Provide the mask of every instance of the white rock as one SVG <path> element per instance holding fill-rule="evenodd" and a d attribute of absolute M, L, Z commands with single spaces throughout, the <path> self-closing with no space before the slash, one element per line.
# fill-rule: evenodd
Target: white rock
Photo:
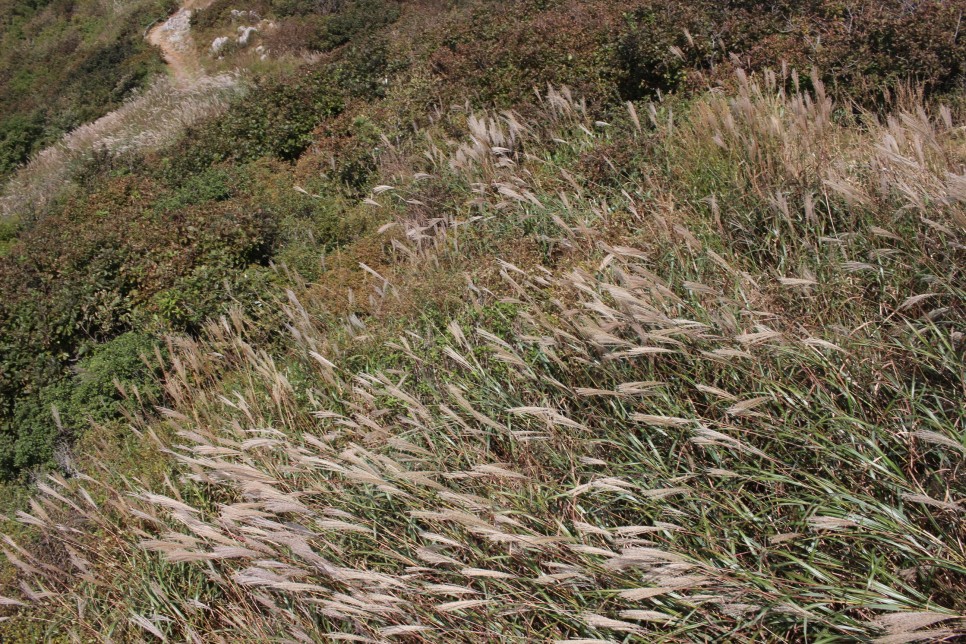
<path fill-rule="evenodd" d="M 258 29 L 255 27 L 239 27 L 239 32 L 240 34 L 237 41 L 240 45 L 247 45 L 250 39 L 252 33 L 257 33 Z"/>
<path fill-rule="evenodd" d="M 231 12 L 231 17 L 233 21 L 247 20 L 248 21 L 257 21 L 261 19 L 257 12 L 249 10 L 237 10 L 233 9 Z"/>
<path fill-rule="evenodd" d="M 211 50 L 213 53 L 217 53 L 221 51 L 228 43 L 230 39 L 226 36 L 222 36 L 214 39 L 211 45 Z"/>

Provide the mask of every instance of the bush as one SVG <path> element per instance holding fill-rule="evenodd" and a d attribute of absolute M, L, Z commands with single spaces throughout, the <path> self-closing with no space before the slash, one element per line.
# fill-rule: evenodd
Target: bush
<path fill-rule="evenodd" d="M 332 13 L 325 26 L 324 40 L 321 47 L 323 51 L 345 44 L 359 34 L 370 34 L 376 30 L 396 21 L 400 14 L 399 3 L 392 0 L 360 0 L 346 4 L 343 10 Z"/>
<path fill-rule="evenodd" d="M 21 399 L 15 408 L 12 420 L 4 429 L 4 435 L 13 437 L 14 441 L 4 440 L 4 447 L 12 447 L 12 454 L 0 455 L 0 462 L 12 463 L 13 469 L 0 473 L 0 476 L 9 476 L 14 473 L 48 463 L 52 460 L 56 444 L 67 437 L 55 419 L 55 410 L 58 402 L 62 401 L 66 395 L 66 385 L 62 382 L 47 387 L 38 394 Z"/>
<path fill-rule="evenodd" d="M 60 411 L 65 426 L 74 431 L 85 428 L 88 419 L 101 423 L 118 418 L 120 409 L 125 408 L 133 412 L 140 408 L 140 404 L 132 398 L 122 395 L 114 381 L 121 385 L 129 396 L 135 387 L 145 401 L 155 400 L 161 393 L 157 379 L 160 375 L 160 365 L 156 365 L 155 350 L 159 342 L 152 336 L 137 332 L 127 332 L 104 344 L 94 347 L 90 355 L 81 361 L 74 369 L 75 374 L 71 380 L 70 394 Z"/>
<path fill-rule="evenodd" d="M 593 103 L 614 99 L 610 53 L 612 35 L 619 27 L 622 10 L 619 3 L 598 1 L 567 3 L 548 3 L 532 1 L 515 3 L 484 3 L 473 9 L 469 18 L 438 33 L 441 41 L 430 56 L 430 64 L 440 82 L 451 89 L 456 88 L 451 100 L 462 103 L 469 95 L 485 103 L 496 103 L 502 106 L 513 105 L 532 99 L 534 89 L 542 89 L 548 84 L 567 85 Z"/>
<path fill-rule="evenodd" d="M 238 179 L 237 173 L 233 173 L 222 167 L 215 167 L 195 175 L 190 176 L 175 190 L 170 194 L 156 201 L 154 205 L 155 209 L 161 211 L 171 211 L 190 206 L 227 200 L 231 195 Z"/>
<path fill-rule="evenodd" d="M 257 319 L 259 311 L 264 305 L 264 300 L 270 299 L 278 286 L 274 271 L 263 267 L 250 267 L 243 271 L 222 265 L 201 265 L 196 267 L 187 275 L 177 280 L 172 287 L 156 293 L 146 305 L 145 310 L 161 321 L 165 327 L 194 334 L 198 334 L 206 321 L 227 313 L 230 306 L 240 306 Z"/>
<path fill-rule="evenodd" d="M 942 93 L 961 89 L 966 69 L 966 39 L 961 32 L 965 8 L 958 2 L 916 2 L 863 0 L 845 6 L 839 2 L 823 1 L 821 11 L 827 25 L 822 47 L 816 52 L 815 64 L 826 72 L 826 79 L 836 84 L 841 90 L 879 100 L 888 89 L 910 81 L 919 81 L 927 93 Z"/>
<path fill-rule="evenodd" d="M 338 93 L 327 76 L 321 73 L 302 71 L 293 78 L 261 78 L 249 94 L 233 106 L 219 119 L 190 130 L 164 161 L 162 174 L 167 181 L 178 185 L 198 173 L 206 171 L 211 165 L 228 160 L 243 162 L 270 156 L 287 162 L 296 159 L 313 141 L 312 132 L 319 122 L 340 112 L 344 108 Z"/>
<path fill-rule="evenodd" d="M 149 367 L 142 357 L 154 362 L 154 348 L 158 342 L 150 336 L 137 333 L 126 333 L 104 344 L 93 347 L 90 355 L 78 363 L 71 374 L 63 376 L 39 389 L 36 393 L 23 396 L 16 401 L 9 422 L 5 422 L 0 433 L 0 478 L 9 478 L 19 471 L 50 463 L 59 444 L 70 441 L 89 426 L 91 422 L 104 423 L 120 418 L 124 409 L 134 412 L 141 404 L 132 395 L 133 389 L 137 390 L 143 402 L 154 400 L 161 394 L 156 380 L 160 375 L 159 366 Z M 122 396 L 118 384 L 127 392 L 129 396 Z"/>
<path fill-rule="evenodd" d="M 10 220 L 4 220 L 0 219 L 0 257 L 5 256 L 15 242 L 18 229 L 17 222 Z"/>
<path fill-rule="evenodd" d="M 351 45 L 336 66 L 335 75 L 341 88 L 350 97 L 371 100 L 383 98 L 387 95 L 389 77 L 405 68 L 405 61 L 395 60 L 391 58 L 387 41 L 384 37 L 373 36 L 363 40 L 359 45 Z"/>
<path fill-rule="evenodd" d="M 671 52 L 671 47 L 686 47 L 687 43 L 681 29 L 675 29 L 661 20 L 662 14 L 651 8 L 642 8 L 628 15 L 624 29 L 618 37 L 615 49 L 618 89 L 623 100 L 638 100 L 653 96 L 660 92 L 668 92 L 677 88 L 685 76 L 684 61 Z"/>
<path fill-rule="evenodd" d="M 223 312 L 236 298 L 253 305 L 267 288 L 265 280 L 244 275 L 246 267 L 266 263 L 275 241 L 276 222 L 268 212 L 242 204 L 220 202 L 228 188 L 245 184 L 243 175 L 215 169 L 190 179 L 182 187 L 166 192 L 142 177 L 128 176 L 108 180 L 108 185 L 26 229 L 4 258 L 0 257 L 0 416 L 5 431 L 15 442 L 4 462 L 13 462 L 16 468 L 28 467 L 48 460 L 58 435 L 52 428 L 50 407 L 70 408 L 54 385 L 66 379 L 73 387 L 89 381 L 72 379 L 68 366 L 90 347 L 109 342 L 134 328 L 197 331 L 205 317 Z M 93 395 L 103 383 L 97 386 L 80 388 Z M 175 304 L 167 304 L 159 293 L 167 293 Z M 241 284 L 226 290 L 222 284 Z M 108 362 L 117 362 L 113 352 Z"/>
<path fill-rule="evenodd" d="M 28 114 L 14 114 L 0 121 L 0 180 L 7 175 L 27 159 L 38 147 L 44 139 L 44 124 L 45 118 L 43 112 L 38 109 Z"/>

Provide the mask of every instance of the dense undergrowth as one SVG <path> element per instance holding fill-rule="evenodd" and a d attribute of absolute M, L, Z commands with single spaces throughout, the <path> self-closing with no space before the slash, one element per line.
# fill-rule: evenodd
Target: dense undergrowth
<path fill-rule="evenodd" d="M 3 467 L 12 478 L 3 500 L 20 521 L 8 524 L 5 639 L 464 641 L 906 641 L 951 639 L 962 633 L 966 576 L 963 509 L 966 184 L 958 3 L 662 3 L 320 3 L 308 12 L 275 2 L 252 7 L 281 25 L 266 41 L 281 52 L 322 51 L 310 64 L 282 61 L 221 116 L 192 127 L 183 139 L 144 155 L 105 155 L 88 163 L 73 194 L 51 214 L 10 234 L 2 272 Z M 217 2 L 194 19 L 202 35 L 232 28 L 228 4 Z"/>

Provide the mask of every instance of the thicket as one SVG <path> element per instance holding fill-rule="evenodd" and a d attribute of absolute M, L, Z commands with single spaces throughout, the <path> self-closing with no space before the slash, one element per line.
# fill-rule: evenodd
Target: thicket
<path fill-rule="evenodd" d="M 242 163 L 264 158 L 271 158 L 287 161 L 295 160 L 313 141 L 312 133 L 319 123 L 340 113 L 344 107 L 341 93 L 326 71 L 302 70 L 285 77 L 268 77 L 257 79 L 243 101 L 239 101 L 216 121 L 204 123 L 188 131 L 181 141 L 160 157 L 158 164 L 163 170 L 162 174 L 170 183 L 178 183 L 219 163 L 227 161 Z"/>
<path fill-rule="evenodd" d="M 0 306 L 0 417 L 3 436 L 1 461 L 3 478 L 14 478 L 34 466 L 50 464 L 57 448 L 71 444 L 89 424 L 85 413 L 70 414 L 70 422 L 56 422 L 56 409 L 65 407 L 64 397 L 78 382 L 71 376 L 77 362 L 120 334 L 138 331 L 160 336 L 166 332 L 198 333 L 206 320 L 225 312 L 228 305 L 258 306 L 276 290 L 281 279 L 268 265 L 277 256 L 310 274 L 321 250 L 338 246 L 365 229 L 365 220 L 336 198 L 338 190 L 355 191 L 368 176 L 358 160 L 347 160 L 343 179 L 331 182 L 334 192 L 324 200 L 293 191 L 291 183 L 280 187 L 277 175 L 310 144 L 316 124 L 341 112 L 343 103 L 334 72 L 322 70 L 260 80 L 219 119 L 188 130 L 177 145 L 144 158 L 114 158 L 97 154 L 78 178 L 85 189 L 61 208 L 7 241 L 6 253 L 0 259 L 0 280 L 5 297 Z M 357 126 L 357 137 L 373 144 L 372 134 Z"/>
<path fill-rule="evenodd" d="M 966 49 L 961 30 L 964 5 L 959 0 L 934 2 L 864 1 L 846 3 L 824 0 L 808 2 L 734 1 L 654 2 L 609 2 L 588 0 L 581 2 L 479 3 L 466 18 L 449 25 L 433 43 L 431 57 L 434 71 L 447 82 L 469 87 L 481 101 L 511 104 L 525 98 L 532 87 L 550 82 L 565 83 L 593 103 L 606 104 L 617 99 L 636 100 L 679 89 L 697 89 L 729 80 L 734 58 L 750 72 L 785 63 L 800 69 L 819 68 L 822 80 L 838 92 L 871 106 L 882 98 L 884 90 L 914 79 L 928 91 L 945 92 L 962 87 Z"/>
<path fill-rule="evenodd" d="M 0 309 L 0 416 L 6 447 L 4 476 L 11 476 L 23 468 L 47 462 L 58 443 L 65 443 L 86 425 L 81 422 L 55 426 L 52 407 L 78 383 L 70 375 L 75 362 L 121 334 L 137 329 L 149 333 L 160 328 L 187 331 L 197 330 L 204 319 L 219 312 L 219 305 L 234 294 L 221 285 L 225 280 L 238 284 L 249 280 L 260 293 L 266 286 L 247 270 L 266 262 L 276 222 L 259 209 L 225 204 L 229 181 L 240 177 L 212 171 L 173 191 L 163 192 L 149 182 L 128 177 L 113 178 L 106 187 L 48 217 L 24 232 L 0 260 L 0 277 L 5 287 Z"/>

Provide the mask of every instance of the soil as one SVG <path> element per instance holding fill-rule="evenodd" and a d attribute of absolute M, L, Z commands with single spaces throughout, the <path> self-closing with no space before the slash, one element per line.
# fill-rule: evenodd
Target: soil
<path fill-rule="evenodd" d="M 160 49 L 171 75 L 178 84 L 187 84 L 205 75 L 200 63 L 197 51 L 191 36 L 190 18 L 193 11 L 207 7 L 213 0 L 185 0 L 177 12 L 150 30 L 147 36 L 149 42 Z"/>

